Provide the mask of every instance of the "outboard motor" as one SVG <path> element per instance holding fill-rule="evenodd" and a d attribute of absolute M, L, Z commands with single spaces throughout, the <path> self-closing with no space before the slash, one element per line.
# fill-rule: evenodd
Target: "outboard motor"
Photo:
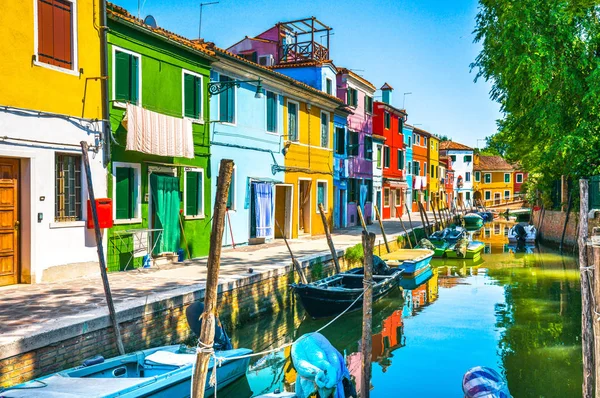
<path fill-rule="evenodd" d="M 391 275 L 394 271 L 394 269 L 390 268 L 386 263 L 386 262 L 379 257 L 375 255 L 373 255 L 373 275 Z"/>
<path fill-rule="evenodd" d="M 517 224 L 514 229 L 516 238 L 518 242 L 524 242 L 526 241 L 527 233 L 525 229 L 522 225 L 518 224 Z"/>
<path fill-rule="evenodd" d="M 196 301 L 187 307 L 186 312 L 186 317 L 188 325 L 193 333 L 198 337 L 200 336 L 202 322 L 200 317 L 204 311 L 204 303 L 200 301 Z M 234 349 L 230 339 L 222 326 L 218 316 L 216 316 L 215 335 L 213 348 L 217 351 Z"/>

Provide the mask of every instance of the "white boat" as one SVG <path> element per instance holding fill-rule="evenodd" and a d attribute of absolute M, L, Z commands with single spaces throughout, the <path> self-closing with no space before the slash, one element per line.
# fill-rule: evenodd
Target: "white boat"
<path fill-rule="evenodd" d="M 519 241 L 527 243 L 533 243 L 536 241 L 537 233 L 535 226 L 529 225 L 516 224 L 509 230 L 508 235 L 508 239 L 510 243 L 515 243 Z"/>

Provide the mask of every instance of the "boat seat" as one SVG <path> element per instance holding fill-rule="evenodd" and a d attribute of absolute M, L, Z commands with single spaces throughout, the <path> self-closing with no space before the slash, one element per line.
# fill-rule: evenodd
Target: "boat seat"
<path fill-rule="evenodd" d="M 195 363 L 196 358 L 196 354 L 180 354 L 169 351 L 157 351 L 145 357 L 145 362 L 148 364 L 155 364 L 175 366 L 179 367 L 189 365 Z"/>

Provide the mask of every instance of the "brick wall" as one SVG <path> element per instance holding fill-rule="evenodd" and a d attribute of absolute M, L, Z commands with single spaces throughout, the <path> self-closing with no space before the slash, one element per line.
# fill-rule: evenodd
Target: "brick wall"
<path fill-rule="evenodd" d="M 541 218 L 541 211 L 533 211 L 533 219 L 534 225 L 538 228 L 541 241 L 554 244 L 560 244 L 561 239 L 566 220 L 566 212 L 546 210 Z M 577 246 L 578 226 L 579 214 L 575 212 L 570 213 L 565 236 L 564 245 L 571 248 Z M 589 229 L 589 236 L 591 236 L 593 227 L 600 227 L 600 216 L 596 215 L 595 219 L 588 219 Z"/>

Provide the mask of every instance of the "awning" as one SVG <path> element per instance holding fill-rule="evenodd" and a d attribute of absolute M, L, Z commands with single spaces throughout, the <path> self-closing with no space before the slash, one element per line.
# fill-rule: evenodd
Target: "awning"
<path fill-rule="evenodd" d="M 406 181 L 394 179 L 384 178 L 384 182 L 387 184 L 389 184 L 391 188 L 399 189 L 403 189 L 408 188 L 408 185 Z"/>

